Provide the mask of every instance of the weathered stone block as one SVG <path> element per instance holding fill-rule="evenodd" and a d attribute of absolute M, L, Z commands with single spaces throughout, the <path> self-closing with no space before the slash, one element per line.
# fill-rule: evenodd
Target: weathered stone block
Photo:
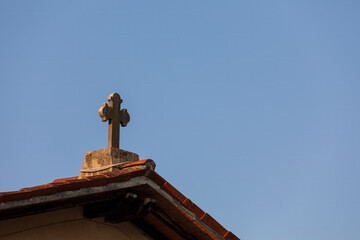
<path fill-rule="evenodd" d="M 87 152 L 85 155 L 82 167 L 79 178 L 84 178 L 84 177 L 97 175 L 104 172 L 114 171 L 119 169 L 124 163 L 134 162 L 135 161 L 139 161 L 139 157 L 137 154 L 120 149 L 116 148 L 106 148 L 98 150 Z"/>

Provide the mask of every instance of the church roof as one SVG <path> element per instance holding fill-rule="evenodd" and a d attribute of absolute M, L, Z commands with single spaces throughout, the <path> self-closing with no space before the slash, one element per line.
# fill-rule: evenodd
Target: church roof
<path fill-rule="evenodd" d="M 121 166 L 120 170 L 109 172 L 105 172 L 95 176 L 91 176 L 80 179 L 76 177 L 57 179 L 51 183 L 27 188 L 23 188 L 17 191 L 0 193 L 0 220 L 13 218 L 71 207 L 84 206 L 84 216 L 91 218 L 102 216 L 109 222 L 114 221 L 130 220 L 152 235 L 157 239 L 221 239 L 232 240 L 239 239 L 231 232 L 226 229 L 212 217 L 201 209 L 153 170 L 149 165 L 154 164 L 151 159 L 132 162 Z M 114 210 L 121 203 L 121 213 Z"/>

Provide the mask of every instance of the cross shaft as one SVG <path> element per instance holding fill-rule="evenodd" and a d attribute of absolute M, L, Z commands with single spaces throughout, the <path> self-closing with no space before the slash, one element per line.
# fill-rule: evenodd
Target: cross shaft
<path fill-rule="evenodd" d="M 99 110 L 99 114 L 103 122 L 108 120 L 108 148 L 119 148 L 119 144 L 120 126 L 125 127 L 130 120 L 130 116 L 127 112 L 127 109 L 120 109 L 121 104 L 123 100 L 119 97 L 121 96 L 117 93 L 111 93 L 107 99 L 109 102 L 109 106 L 107 103 L 103 103 L 101 108 Z"/>

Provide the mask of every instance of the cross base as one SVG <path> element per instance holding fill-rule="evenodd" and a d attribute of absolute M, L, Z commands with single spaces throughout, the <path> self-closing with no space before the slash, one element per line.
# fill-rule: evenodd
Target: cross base
<path fill-rule="evenodd" d="M 82 167 L 79 178 L 84 178 L 84 177 L 97 175 L 101 173 L 106 172 L 114 171 L 119 169 L 123 163 L 127 163 L 137 161 L 139 161 L 139 155 L 135 153 L 129 152 L 121 149 L 115 148 L 106 148 L 98 150 L 87 152 L 85 155 Z"/>

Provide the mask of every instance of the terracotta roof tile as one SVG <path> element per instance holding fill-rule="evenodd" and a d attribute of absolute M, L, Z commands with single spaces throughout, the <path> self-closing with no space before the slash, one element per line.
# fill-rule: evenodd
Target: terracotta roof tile
<path fill-rule="evenodd" d="M 200 218 L 206 213 L 201 209 L 189 199 L 185 199 L 185 201 L 183 203 L 185 207 L 186 207 L 191 211 L 197 216 Z"/>
<path fill-rule="evenodd" d="M 143 165 L 150 161 L 153 161 L 150 159 L 147 159 L 138 161 L 134 162 L 131 162 L 124 165 L 121 167 L 127 167 L 137 165 Z"/>
<path fill-rule="evenodd" d="M 186 197 L 174 187 L 170 184 L 167 182 L 166 181 L 162 187 L 161 185 L 161 189 L 162 189 L 169 194 L 182 203 L 186 200 Z"/>
<path fill-rule="evenodd" d="M 57 183 L 66 182 L 68 180 L 78 179 L 77 175 L 76 177 L 72 177 L 59 179 L 54 180 L 53 183 Z"/>
<path fill-rule="evenodd" d="M 27 192 L 15 191 L 13 192 L 9 192 L 3 195 L 0 195 L 0 202 L 16 201 L 16 200 L 29 198 L 32 197 L 32 192 Z"/>
<path fill-rule="evenodd" d="M 22 192 L 26 192 L 31 194 L 31 197 L 40 196 L 50 195 L 56 193 L 57 191 L 57 184 L 49 183 L 51 184 L 46 184 L 33 187 L 19 189 L 21 190 L 18 191 Z"/>
<path fill-rule="evenodd" d="M 87 177 L 84 179 L 88 180 L 89 184 L 88 182 L 87 186 L 92 187 L 100 186 L 105 185 L 108 183 L 108 177 L 104 175 L 96 175 L 94 176 Z"/>
<path fill-rule="evenodd" d="M 166 180 L 164 179 L 159 175 L 155 172 L 154 171 L 150 171 L 147 176 L 147 177 L 159 186 L 162 187 L 166 182 Z"/>
<path fill-rule="evenodd" d="M 201 220 L 213 229 L 219 233 L 223 236 L 227 234 L 228 231 L 219 223 L 210 215 L 207 213 L 205 213 L 201 218 Z"/>
<path fill-rule="evenodd" d="M 88 182 L 90 181 L 87 179 L 70 179 L 65 181 L 69 184 L 70 189 L 66 189 L 69 190 L 78 190 L 78 189 L 86 187 Z"/>
<path fill-rule="evenodd" d="M 241 240 L 236 236 L 235 236 L 232 232 L 228 231 L 224 236 L 225 239 L 228 240 Z"/>

